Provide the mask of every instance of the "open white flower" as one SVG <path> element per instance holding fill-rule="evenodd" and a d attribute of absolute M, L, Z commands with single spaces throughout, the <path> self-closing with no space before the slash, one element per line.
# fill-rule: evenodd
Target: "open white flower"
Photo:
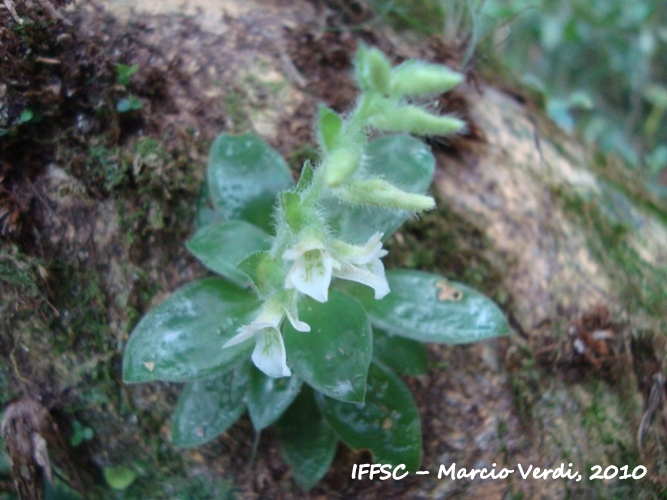
<path fill-rule="evenodd" d="M 304 240 L 292 248 L 285 251 L 282 256 L 285 261 L 295 261 L 287 274 L 285 286 L 288 290 L 294 288 L 300 292 L 322 303 L 328 301 L 328 290 L 331 280 L 333 269 L 340 269 L 340 263 L 331 257 L 324 242 L 315 238 Z"/>
<path fill-rule="evenodd" d="M 382 233 L 375 233 L 363 247 L 351 245 L 338 240 L 331 245 L 341 266 L 333 271 L 333 276 L 344 279 L 361 283 L 374 289 L 374 299 L 380 299 L 387 295 L 390 291 L 385 275 L 384 267 L 380 259 L 389 253 L 382 248 Z"/>
<path fill-rule="evenodd" d="M 238 334 L 224 344 L 223 348 L 231 347 L 254 337 L 256 345 L 252 355 L 252 359 L 257 368 L 269 376 L 276 378 L 290 376 L 291 372 L 286 363 L 286 353 L 282 335 L 280 331 L 280 326 L 285 316 L 287 316 L 292 325 L 297 331 L 306 332 L 310 331 L 310 326 L 303 322 L 298 320 L 295 302 L 288 308 L 276 302 L 266 302 L 256 319 L 248 325 L 241 326 L 238 330 Z"/>

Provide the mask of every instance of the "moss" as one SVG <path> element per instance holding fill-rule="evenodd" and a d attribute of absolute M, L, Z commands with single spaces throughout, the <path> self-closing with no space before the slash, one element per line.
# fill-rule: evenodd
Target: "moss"
<path fill-rule="evenodd" d="M 607 269 L 622 269 L 623 272 L 610 274 L 610 278 L 620 299 L 629 313 L 634 314 L 643 312 L 656 319 L 664 330 L 665 323 L 664 312 L 667 305 L 667 289 L 664 285 L 667 281 L 667 268 L 654 266 L 644 260 L 629 243 L 635 232 L 632 221 L 613 210 L 603 200 L 609 200 L 613 192 L 608 190 L 607 195 L 601 198 L 593 197 L 587 199 L 582 195 L 563 190 L 554 190 L 554 197 L 561 200 L 566 213 L 584 227 L 588 238 L 588 245 L 594 257 Z"/>
<path fill-rule="evenodd" d="M 667 199 L 651 192 L 647 179 L 637 171 L 629 169 L 621 160 L 611 156 L 605 155 L 600 152 L 596 152 L 588 165 L 605 180 L 611 186 L 619 192 L 624 194 L 636 206 L 644 210 L 648 213 L 655 216 L 664 223 L 667 224 Z"/>
<path fill-rule="evenodd" d="M 10 400 L 18 393 L 17 386 L 11 383 L 14 377 L 21 377 L 15 354 L 23 340 L 46 331 L 49 323 L 56 313 L 43 290 L 47 282 L 48 272 L 42 260 L 22 254 L 16 246 L 3 242 L 0 246 L 0 354 L 9 361 L 0 365 L 0 404 Z"/>
<path fill-rule="evenodd" d="M 164 464 L 147 477 L 140 477 L 124 492 L 123 499 L 134 499 L 155 498 L 193 500 L 216 498 L 222 500 L 238 498 L 230 482 L 207 474 L 193 475 L 190 470 L 179 456 L 172 452 L 167 456 L 161 458 Z"/>
<path fill-rule="evenodd" d="M 447 9 L 442 3 L 429 0 L 395 0 L 391 2 L 382 2 L 378 0 L 370 0 L 368 3 L 376 13 L 377 18 L 371 22 L 384 22 L 399 30 L 409 30 L 422 35 L 431 35 L 442 34 L 447 16 Z"/>
<path fill-rule="evenodd" d="M 439 272 L 452 279 L 463 282 L 492 297 L 501 291 L 499 286 L 502 280 L 501 264 L 489 261 L 485 249 L 490 247 L 482 231 L 472 225 L 464 218 L 453 211 L 442 201 L 437 201 L 438 208 L 420 216 L 419 220 L 409 220 L 387 244 L 389 255 L 384 260 L 387 268 L 409 268 L 422 269 L 434 272 Z M 423 241 L 428 241 L 430 245 L 424 245 Z"/>
<path fill-rule="evenodd" d="M 254 94 L 261 96 L 268 93 L 277 94 L 288 86 L 288 82 L 282 79 L 274 81 L 270 81 L 260 79 L 255 74 L 248 73 L 240 80 L 244 88 L 251 88 Z M 260 74 L 268 72 L 273 69 L 269 61 L 259 60 L 256 69 Z"/>
<path fill-rule="evenodd" d="M 103 137 L 92 138 L 88 146 L 88 150 L 63 152 L 66 156 L 63 163 L 67 165 L 72 175 L 82 181 L 89 191 L 99 195 L 108 195 L 127 187 L 129 183 L 131 165 L 118 146 L 107 146 L 107 139 Z"/>
<path fill-rule="evenodd" d="M 20 253 L 16 247 L 7 245 L 0 248 L 0 281 L 7 293 L 11 293 L 18 300 L 22 302 L 37 298 L 41 295 L 38 284 L 36 283 L 37 277 L 34 273 L 41 268 L 44 273 L 42 264 L 39 260 L 33 259 Z M 9 306 L 10 302 L 3 302 L 3 313 L 5 307 Z"/>
<path fill-rule="evenodd" d="M 223 99 L 223 105 L 227 120 L 227 124 L 233 134 L 240 134 L 248 132 L 252 130 L 252 123 L 248 111 L 249 107 L 247 94 L 239 88 L 235 87 L 225 93 Z"/>
<path fill-rule="evenodd" d="M 134 247 L 139 241 L 136 236 L 141 235 L 144 242 L 147 233 L 159 233 L 170 240 L 183 240 L 189 231 L 193 205 L 199 189 L 201 180 L 195 174 L 196 165 L 189 156 L 189 150 L 195 146 L 194 142 L 180 141 L 168 147 L 166 140 L 145 137 L 138 140 L 127 154 L 130 167 L 131 182 L 115 193 L 116 202 L 121 230 L 126 236 L 129 247 Z M 141 254 L 146 255 L 147 249 Z"/>
<path fill-rule="evenodd" d="M 513 394 L 513 399 L 518 411 L 519 417 L 525 425 L 531 425 L 533 417 L 532 412 L 533 405 L 541 393 L 540 380 L 540 373 L 532 350 L 525 347 L 517 346 L 514 351 L 509 357 L 509 362 L 508 379 L 510 388 Z"/>
<path fill-rule="evenodd" d="M 101 287 L 98 273 L 89 268 L 72 264 L 65 264 L 61 262 L 52 266 L 52 282 L 58 284 L 58 293 L 54 295 L 53 304 L 60 313 L 50 326 L 53 333 L 52 346 L 56 355 L 72 349 L 79 349 L 86 354 L 101 353 L 113 349 L 113 340 L 108 333 L 107 298 Z"/>

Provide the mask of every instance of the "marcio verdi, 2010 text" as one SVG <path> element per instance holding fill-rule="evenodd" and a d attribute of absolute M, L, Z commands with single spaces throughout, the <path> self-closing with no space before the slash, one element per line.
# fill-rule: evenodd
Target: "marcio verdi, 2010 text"
<path fill-rule="evenodd" d="M 473 479 L 483 480 L 492 479 L 506 479 L 509 475 L 518 471 L 522 479 L 565 479 L 581 481 L 582 475 L 576 470 L 572 470 L 573 463 L 569 463 L 567 467 L 562 462 L 559 467 L 550 469 L 518 464 L 512 469 L 504 468 L 497 470 L 494 462 L 491 469 L 483 468 L 475 469 L 457 468 L 455 462 L 447 466 L 440 464 L 437 476 L 438 480 L 447 477 L 452 480 Z M 361 479 L 366 476 L 371 480 L 384 480 L 388 479 L 401 480 L 407 476 L 408 472 L 404 464 L 400 464 L 395 467 L 389 464 L 354 464 L 352 471 L 352 479 Z M 617 479 L 641 479 L 647 473 L 647 469 L 642 465 L 636 466 L 630 474 L 628 465 L 619 468 L 613 465 L 608 466 L 602 473 L 602 466 L 596 465 L 591 467 L 590 480 L 601 479 L 615 479 L 619 472 L 624 473 Z M 416 475 L 429 475 L 430 471 L 417 471 Z"/>

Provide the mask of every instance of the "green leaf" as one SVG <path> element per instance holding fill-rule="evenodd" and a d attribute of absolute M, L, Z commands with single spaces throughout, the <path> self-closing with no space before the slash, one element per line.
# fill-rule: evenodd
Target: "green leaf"
<path fill-rule="evenodd" d="M 283 192 L 279 194 L 280 204 L 286 221 L 293 233 L 298 234 L 302 232 L 306 228 L 313 224 L 313 209 L 303 205 L 300 194 L 293 192 Z"/>
<path fill-rule="evenodd" d="M 305 298 L 301 303 L 299 309 L 299 319 L 310 325 L 312 331 L 305 333 L 296 331 L 289 323 L 285 326 L 284 339 L 288 359 L 295 373 L 315 389 L 331 397 L 344 401 L 363 402 L 366 385 L 366 378 L 372 353 L 372 333 L 369 321 L 363 308 L 357 300 L 339 292 L 331 291 L 327 302 L 321 304 L 309 298 Z"/>
<path fill-rule="evenodd" d="M 123 379 L 127 382 L 144 382 L 156 380 L 184 382 L 223 373 L 241 359 L 249 356 L 254 346 L 253 342 L 245 342 L 223 350 L 223 345 L 235 335 L 238 327 L 251 321 L 260 305 L 259 301 L 253 293 L 218 278 L 210 278 L 191 283 L 173 292 L 170 297 L 143 317 L 132 333 L 125 349 L 123 361 Z"/>
<path fill-rule="evenodd" d="M 394 373 L 378 364 L 374 363 L 370 367 L 368 377 L 368 386 L 365 405 L 346 403 L 331 399 L 318 394 L 317 399 L 323 414 L 340 439 L 354 449 L 369 448 L 373 453 L 376 463 L 390 464 L 394 467 L 404 463 L 408 471 L 416 471 L 420 465 L 422 447 L 419 414 L 409 389 Z"/>
<path fill-rule="evenodd" d="M 426 373 L 428 369 L 428 355 L 426 347 L 422 343 L 406 338 L 385 333 L 377 328 L 373 328 L 373 356 L 381 361 L 384 365 L 401 374 L 413 376 L 422 375 Z"/>
<path fill-rule="evenodd" d="M 132 76 L 137 73 L 139 68 L 138 64 L 136 64 L 129 66 L 122 64 L 117 64 L 118 78 L 118 84 L 123 86 L 127 86 L 130 82 Z"/>
<path fill-rule="evenodd" d="M 238 269 L 238 264 L 255 252 L 269 250 L 273 238 L 255 226 L 244 221 L 230 221 L 230 222 L 206 226 L 198 230 L 195 234 L 186 244 L 189 251 L 196 257 L 209 269 L 219 274 L 240 286 L 247 286 L 250 282 L 247 276 Z"/>
<path fill-rule="evenodd" d="M 248 395 L 248 408 L 255 430 L 260 431 L 274 423 L 296 398 L 302 385 L 302 380 L 295 376 L 280 378 L 269 377 L 257 369 L 252 369 L 251 380 Z"/>
<path fill-rule="evenodd" d="M 117 104 L 117 110 L 119 113 L 123 113 L 131 111 L 140 110 L 143 106 L 143 102 L 134 95 L 130 95 L 126 98 L 120 99 Z"/>
<path fill-rule="evenodd" d="M 131 469 L 122 465 L 116 466 L 108 466 L 103 468 L 103 474 L 108 485 L 115 490 L 124 490 L 132 484 L 137 477 L 135 472 Z"/>
<path fill-rule="evenodd" d="M 336 113 L 325 105 L 319 105 L 318 110 L 318 129 L 320 142 L 325 151 L 331 151 L 340 135 L 342 128 L 342 118 Z"/>
<path fill-rule="evenodd" d="M 22 112 L 19 118 L 18 124 L 22 124 L 27 123 L 31 121 L 32 120 L 34 116 L 34 112 L 32 110 L 25 108 Z"/>
<path fill-rule="evenodd" d="M 417 271 L 400 270 L 387 272 L 386 275 L 391 291 L 383 300 L 374 300 L 373 295 L 366 288 L 350 282 L 339 283 L 339 287 L 359 299 L 366 309 L 373 324 L 390 333 L 422 342 L 457 344 L 474 342 L 509 333 L 509 328 L 502 312 L 494 302 L 468 286 L 450 281 L 439 275 Z"/>
<path fill-rule="evenodd" d="M 201 186 L 200 191 L 195 203 L 196 209 L 194 227 L 198 230 L 210 224 L 214 224 L 224 222 L 220 214 L 216 210 L 210 198 L 207 179 L 205 178 Z"/>
<path fill-rule="evenodd" d="M 255 135 L 247 134 L 236 136 L 222 134 L 214 142 L 211 149 L 207 173 L 209 190 L 213 202 L 223 220 L 245 220 L 268 232 L 272 230 L 272 213 L 277 194 L 293 186 L 294 181 L 286 163 L 280 154 Z"/>
<path fill-rule="evenodd" d="M 424 194 L 432 181 L 435 165 L 435 160 L 428 146 L 415 138 L 405 135 L 390 135 L 371 141 L 366 149 L 364 162 L 369 175 L 379 175 L 386 181 L 410 193 Z M 386 240 L 410 216 L 410 212 L 403 210 L 353 206 L 340 203 L 338 199 L 332 197 L 324 200 L 323 204 L 332 227 L 345 242 L 363 244 L 376 232 L 383 232 Z"/>
<path fill-rule="evenodd" d="M 316 404 L 312 390 L 308 387 L 304 387 L 294 402 L 275 425 L 276 429 L 286 463 L 293 468 L 293 477 L 300 486 L 306 490 L 312 489 L 328 470 L 333 460 L 338 442 L 336 434 L 327 423 Z"/>
<path fill-rule="evenodd" d="M 304 163 L 296 189 L 296 193 L 301 193 L 305 191 L 309 188 L 312 183 L 314 175 L 314 169 L 309 159 L 306 159 Z"/>
<path fill-rule="evenodd" d="M 549 116 L 559 127 L 568 132 L 572 131 L 575 123 L 575 119 L 571 113 L 571 109 L 568 103 L 565 99 L 551 98 L 547 100 L 546 110 Z"/>
<path fill-rule="evenodd" d="M 228 429 L 243 413 L 245 409 L 245 397 L 249 382 L 249 363 L 244 362 L 223 375 L 192 382 L 187 385 L 180 396 L 172 421 L 172 442 L 179 447 L 187 447 L 200 445 L 213 439 Z"/>
<path fill-rule="evenodd" d="M 276 290 L 282 289 L 285 281 L 285 272 L 284 265 L 281 259 L 272 257 L 270 252 L 257 252 L 250 255 L 238 264 L 238 268 L 249 278 L 256 287 L 260 294 L 269 294 Z"/>

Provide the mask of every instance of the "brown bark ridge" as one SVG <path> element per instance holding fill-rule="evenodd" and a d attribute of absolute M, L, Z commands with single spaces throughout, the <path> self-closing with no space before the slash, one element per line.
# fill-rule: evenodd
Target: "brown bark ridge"
<path fill-rule="evenodd" d="M 169 444 L 169 419 L 179 388 L 171 384 L 122 385 L 119 372 L 123 346 L 136 319 L 177 287 L 206 273 L 184 249 L 210 142 L 219 132 L 253 130 L 297 165 L 314 150 L 313 117 L 320 101 L 341 112 L 355 102 L 350 60 L 360 40 L 379 46 L 397 62 L 410 56 L 459 67 L 457 53 L 438 40 L 417 41 L 371 22 L 362 4 L 340 2 L 205 0 L 180 2 L 108 2 L 109 13 L 92 1 L 61 11 L 68 23 L 51 20 L 47 30 L 27 23 L 30 35 L 42 34 L 21 69 L 0 86 L 11 116 L 37 96 L 45 108 L 43 125 L 29 123 L 3 143 L 0 203 L 4 237 L 0 247 L 0 340 L 2 404 L 24 396 L 95 430 L 93 439 L 80 448 L 100 468 L 124 464 L 138 475 L 127 494 L 145 498 L 175 497 L 183 494 L 214 498 L 239 493 L 243 498 L 368 497 L 476 498 L 606 496 L 651 497 L 664 490 L 667 423 L 664 379 L 667 258 L 667 211 L 664 200 L 655 197 L 619 163 L 555 128 L 526 95 L 489 71 L 466 70 L 468 82 L 434 104 L 469 121 L 470 133 L 448 140 L 429 140 L 439 165 L 433 187 L 439 208 L 405 225 L 388 243 L 387 265 L 435 271 L 478 288 L 502 305 L 513 330 L 509 337 L 469 346 L 430 346 L 431 368 L 427 375 L 408 380 L 421 412 L 424 443 L 423 469 L 431 473 L 398 481 L 352 481 L 351 464 L 369 457 L 341 446 L 331 471 L 309 494 L 294 485 L 271 430 L 262 436 L 254 457 L 252 425 L 246 417 L 210 445 L 178 451 Z M 494 480 L 437 478 L 439 466 L 516 469 L 508 478 Z M 516 465 L 555 468 L 562 464 L 581 473 L 584 479 L 521 479 Z M 648 469 L 643 480 L 589 480 L 594 465 Z M 128 88 L 118 88 L 113 69 L 116 63 L 140 65 Z M 143 109 L 126 114 L 115 113 L 114 103 L 129 92 L 142 99 Z M 36 5 L 15 1 L 13 15 L 29 22 Z M 24 44 L 5 29 L 7 54 Z"/>

